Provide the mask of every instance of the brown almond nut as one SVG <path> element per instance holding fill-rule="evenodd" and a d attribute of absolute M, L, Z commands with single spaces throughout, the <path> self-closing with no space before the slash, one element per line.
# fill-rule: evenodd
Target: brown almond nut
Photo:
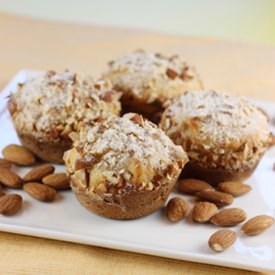
<path fill-rule="evenodd" d="M 183 219 L 188 215 L 189 211 L 189 207 L 186 201 L 178 197 L 177 197 L 170 199 L 170 200 L 167 205 L 166 212 L 168 219 L 173 222 L 177 222 Z"/>
<path fill-rule="evenodd" d="M 52 187 L 56 189 L 57 190 L 61 190 L 68 189 L 70 188 L 70 184 L 69 177 L 64 173 L 54 173 L 56 174 L 51 174 L 43 178 L 42 181 L 44 184 Z"/>
<path fill-rule="evenodd" d="M 208 190 L 205 190 L 195 193 L 195 195 L 204 200 L 215 203 L 216 205 L 220 207 L 232 204 L 233 200 L 233 199 L 232 195 L 223 192 Z"/>
<path fill-rule="evenodd" d="M 29 195 L 36 199 L 41 201 L 48 202 L 52 201 L 55 199 L 56 191 L 55 189 L 48 186 L 44 185 L 40 183 L 33 182 L 29 182 L 24 185 L 23 188 Z"/>
<path fill-rule="evenodd" d="M 11 215 L 15 214 L 21 209 L 23 200 L 21 196 L 17 194 L 8 194 L 1 197 L 0 198 L 0 213 L 4 215 Z"/>
<path fill-rule="evenodd" d="M 5 159 L 1 158 L 0 159 L 0 168 L 4 168 L 9 169 L 11 168 L 12 164 L 11 162 Z"/>
<path fill-rule="evenodd" d="M 217 230 L 209 239 L 208 244 L 211 249 L 216 252 L 221 252 L 233 245 L 237 238 L 237 233 L 231 230 Z"/>
<path fill-rule="evenodd" d="M 175 71 L 169 68 L 166 70 L 166 74 L 170 79 L 174 80 L 178 75 L 179 74 Z"/>
<path fill-rule="evenodd" d="M 230 194 L 235 197 L 243 195 L 247 193 L 252 189 L 250 185 L 245 184 L 241 182 L 233 181 L 229 182 L 224 182 L 219 184 L 218 186 L 218 190 L 219 190 L 222 192 Z"/>
<path fill-rule="evenodd" d="M 0 197 L 4 196 L 5 194 L 4 190 L 1 188 L 0 189 Z"/>
<path fill-rule="evenodd" d="M 254 236 L 252 235 L 257 235 L 263 232 L 274 224 L 274 220 L 275 221 L 273 217 L 266 215 L 259 215 L 249 220 L 242 226 L 241 231 L 246 234 L 249 235 Z"/>
<path fill-rule="evenodd" d="M 22 184 L 22 180 L 17 174 L 12 171 L 8 169 L 2 168 L 0 168 L 0 183 L 8 187 L 13 188 L 21 188 Z"/>
<path fill-rule="evenodd" d="M 144 123 L 145 123 L 143 116 L 138 114 L 135 114 L 134 116 L 130 118 L 130 120 L 139 125 L 143 127 L 144 127 Z"/>
<path fill-rule="evenodd" d="M 188 194 L 194 194 L 197 192 L 204 190 L 214 190 L 214 189 L 211 185 L 204 181 L 190 178 L 191 179 L 184 179 L 179 182 L 178 186 L 178 190 L 181 192 Z"/>
<path fill-rule="evenodd" d="M 217 207 L 214 203 L 206 202 L 197 202 L 194 207 L 192 215 L 193 220 L 197 222 L 207 222 L 218 212 L 218 208 Z"/>
<path fill-rule="evenodd" d="M 247 214 L 246 213 L 243 209 L 239 208 L 228 208 L 219 212 L 212 217 L 210 221 L 212 222 L 210 223 L 220 226 L 233 226 L 238 224 L 242 222 L 247 218 Z"/>
<path fill-rule="evenodd" d="M 46 165 L 41 165 L 36 167 L 31 170 L 25 175 L 23 179 L 25 182 L 34 181 L 40 181 L 46 176 L 53 173 L 55 169 L 55 167 L 51 165 L 45 164 Z"/>
<path fill-rule="evenodd" d="M 35 157 L 32 152 L 31 152 L 27 149 L 25 147 L 18 145 L 12 144 L 7 146 L 3 149 L 2 153 L 5 158 L 6 159 L 17 165 L 24 166 L 26 166 L 31 165 L 35 163 Z"/>

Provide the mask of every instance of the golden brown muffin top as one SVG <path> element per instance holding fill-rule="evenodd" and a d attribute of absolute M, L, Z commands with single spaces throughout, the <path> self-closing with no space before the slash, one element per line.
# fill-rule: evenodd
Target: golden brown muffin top
<path fill-rule="evenodd" d="M 84 168 L 89 171 L 90 183 L 90 188 L 95 189 L 98 183 L 108 182 L 108 185 L 120 186 L 126 183 L 131 184 L 140 190 L 144 189 L 148 190 L 152 190 L 158 182 L 158 177 L 169 177 L 169 173 L 173 174 L 173 169 L 180 170 L 189 159 L 181 146 L 176 146 L 166 134 L 155 125 L 137 114 L 130 113 L 120 117 L 112 117 L 101 123 L 94 123 L 92 126 L 82 127 L 79 134 L 73 136 L 74 142 L 74 148 L 66 152 L 64 158 L 67 168 L 70 173 L 74 173 Z"/>
<path fill-rule="evenodd" d="M 146 103 L 150 103 L 157 101 L 164 103 L 169 99 L 182 94 L 186 91 L 203 88 L 200 80 L 194 68 L 189 66 L 179 55 L 166 55 L 158 53 L 147 53 L 143 50 L 139 50 L 128 55 L 120 57 L 114 60 L 109 62 L 109 66 L 103 77 L 109 79 L 117 89 L 122 91 L 124 95 L 135 98 Z"/>
<path fill-rule="evenodd" d="M 160 126 L 172 139 L 177 144 L 181 144 L 186 151 L 191 159 L 195 159 L 206 166 L 221 166 L 238 169 L 243 164 L 252 166 L 266 149 L 270 140 L 270 132 L 266 116 L 256 107 L 244 98 L 231 95 L 222 92 L 208 91 L 196 91 L 189 92 L 174 100 L 170 106 L 165 110 L 161 121 Z"/>
<path fill-rule="evenodd" d="M 10 96 L 9 107 L 13 120 L 18 131 L 23 131 L 27 133 L 34 133 L 41 137 L 47 135 L 51 139 L 67 136 L 72 131 L 77 130 L 79 122 L 83 122 L 88 121 L 105 118 L 113 114 L 118 115 L 120 111 L 120 105 L 119 101 L 120 93 L 113 90 L 110 82 L 103 80 L 94 81 L 92 77 L 88 75 L 72 73 L 67 71 L 61 72 L 48 71 L 48 72 L 28 80 L 25 83 L 18 86 L 18 91 Z"/>

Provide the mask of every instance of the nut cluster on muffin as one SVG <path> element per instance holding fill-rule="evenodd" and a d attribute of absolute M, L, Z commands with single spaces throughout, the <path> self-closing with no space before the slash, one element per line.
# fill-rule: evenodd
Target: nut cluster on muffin
<path fill-rule="evenodd" d="M 163 205 L 188 159 L 187 155 L 180 146 L 175 145 L 165 133 L 155 125 L 137 114 L 130 113 L 120 117 L 111 117 L 102 122 L 96 122 L 91 125 L 87 125 L 81 128 L 80 132 L 72 135 L 74 141 L 73 148 L 65 153 L 64 158 L 68 173 L 70 174 L 72 188 L 80 202 L 88 209 L 100 215 L 112 218 L 123 219 L 131 219 L 144 216 L 154 211 Z"/>
<path fill-rule="evenodd" d="M 111 81 L 115 88 L 123 93 L 122 98 L 122 106 L 124 112 L 136 112 L 144 115 L 151 120 L 155 121 L 158 119 L 159 113 L 163 111 L 165 102 L 188 91 L 202 89 L 202 83 L 195 69 L 191 67 L 178 55 L 166 55 L 158 53 L 146 53 L 142 49 L 131 54 L 117 58 L 109 63 L 109 66 L 103 76 Z"/>
<path fill-rule="evenodd" d="M 77 130 L 81 122 L 87 122 L 95 120 L 107 118 L 111 115 L 119 115 L 120 111 L 119 93 L 113 90 L 111 84 L 106 80 L 101 80 L 95 81 L 91 76 L 72 73 L 67 71 L 61 72 L 48 71 L 48 72 L 28 80 L 23 84 L 18 86 L 18 91 L 10 96 L 8 103 L 8 107 L 15 127 L 22 144 L 31 150 L 41 159 L 59 163 L 63 162 L 63 155 L 64 151 L 69 149 L 72 143 L 68 136 L 70 132 Z"/>
<path fill-rule="evenodd" d="M 186 168 L 186 174 L 194 176 L 215 183 L 230 180 L 238 180 L 248 177 L 253 171 L 261 158 L 269 146 L 271 136 L 266 116 L 256 107 L 244 98 L 209 90 L 211 91 L 200 91 L 188 92 L 176 99 L 164 112 L 160 123 L 160 126 L 175 143 L 181 145 L 188 154 L 190 161 Z"/>

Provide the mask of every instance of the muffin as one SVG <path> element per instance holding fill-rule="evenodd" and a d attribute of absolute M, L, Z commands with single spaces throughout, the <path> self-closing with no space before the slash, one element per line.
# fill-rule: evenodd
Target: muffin
<path fill-rule="evenodd" d="M 242 180 L 250 176 L 270 144 L 271 137 L 266 116 L 256 107 L 248 102 L 245 98 L 231 95 L 222 92 L 218 93 L 214 91 L 197 91 L 186 93 L 173 101 L 173 103 L 164 111 L 160 124 L 160 126 L 175 143 L 182 146 L 189 156 L 190 161 L 186 167 L 184 174 L 193 177 L 205 180 L 215 184 L 224 181 Z"/>
<path fill-rule="evenodd" d="M 70 148 L 72 143 L 68 135 L 73 131 L 77 130 L 79 123 L 103 119 L 111 115 L 119 115 L 121 109 L 119 99 L 121 94 L 112 90 L 111 83 L 107 81 L 103 80 L 94 81 L 90 76 L 86 75 L 75 74 L 67 71 L 61 72 L 48 71 L 48 72 L 26 81 L 25 83 L 18 86 L 18 90 L 15 94 L 11 94 L 8 101 L 8 107 L 11 117 L 19 138 L 22 144 L 29 149 L 41 159 L 46 161 L 58 163 L 63 163 L 63 153 Z"/>
<path fill-rule="evenodd" d="M 112 117 L 103 122 L 96 122 L 91 125 L 84 125 L 78 134 L 71 134 L 73 141 L 73 148 L 64 154 L 64 158 L 67 170 L 71 180 L 71 187 L 80 203 L 85 207 L 96 214 L 115 219 L 135 219 L 149 214 L 161 207 L 170 193 L 188 158 L 181 146 L 176 146 L 165 133 L 154 124 L 137 114 L 130 113 L 120 117 Z"/>
<path fill-rule="evenodd" d="M 116 59 L 116 60 L 109 62 L 109 66 L 103 76 L 111 81 L 115 88 L 123 93 L 121 100 L 124 113 L 129 112 L 136 112 L 142 114 L 154 122 L 159 121 L 160 115 L 164 108 L 165 102 L 188 91 L 202 89 L 202 83 L 197 74 L 194 68 L 190 67 L 180 56 L 176 55 L 169 56 L 158 53 L 148 53 L 140 50 L 131 54 Z"/>

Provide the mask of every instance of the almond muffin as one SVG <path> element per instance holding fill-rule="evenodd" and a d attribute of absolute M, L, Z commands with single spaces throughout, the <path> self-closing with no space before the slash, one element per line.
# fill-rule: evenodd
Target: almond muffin
<path fill-rule="evenodd" d="M 176 146 L 164 132 L 152 123 L 137 114 L 130 113 L 120 117 L 112 117 L 103 122 L 97 122 L 90 125 L 83 126 L 78 134 L 74 133 L 70 135 L 74 141 L 73 148 L 64 154 L 67 171 L 71 179 L 71 186 L 77 198 L 83 206 L 96 214 L 115 219 L 135 219 L 149 214 L 161 207 L 170 193 L 188 158 L 181 146 Z"/>
<path fill-rule="evenodd" d="M 225 181 L 240 180 L 249 177 L 268 148 L 271 136 L 266 116 L 256 107 L 249 103 L 247 99 L 220 92 L 210 91 L 196 91 L 187 93 L 174 100 L 172 104 L 165 110 L 161 119 L 160 126 L 175 143 L 182 146 L 187 153 L 190 159 L 184 174 L 214 183 Z"/>
<path fill-rule="evenodd" d="M 111 115 L 119 115 L 120 111 L 120 103 L 119 101 L 120 93 L 113 91 L 110 82 L 103 80 L 94 81 L 91 76 L 76 74 L 67 71 L 61 72 L 48 71 L 48 72 L 26 81 L 25 83 L 18 86 L 18 90 L 15 94 L 11 94 L 8 102 L 8 106 L 12 119 L 14 125 L 22 144 L 43 160 L 51 162 L 62 163 L 64 151 L 70 148 L 72 143 L 68 136 L 70 132 L 77 130 L 79 123 L 103 119 Z"/>
<path fill-rule="evenodd" d="M 203 89 L 202 84 L 194 68 L 190 67 L 179 55 L 172 55 L 170 56 L 158 53 L 147 53 L 140 50 L 133 53 L 116 59 L 116 60 L 109 62 L 109 66 L 103 76 L 111 81 L 115 88 L 123 93 L 121 101 L 124 113 L 129 112 L 136 112 L 142 114 L 154 122 L 159 121 L 161 111 L 163 111 L 165 102 L 188 91 Z"/>

